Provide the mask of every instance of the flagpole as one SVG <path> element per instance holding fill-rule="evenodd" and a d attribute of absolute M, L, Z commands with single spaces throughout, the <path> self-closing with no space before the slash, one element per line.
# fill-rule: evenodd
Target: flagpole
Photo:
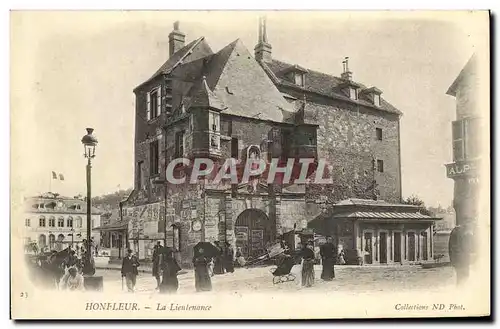
<path fill-rule="evenodd" d="M 52 183 L 51 185 L 52 179 L 52 172 L 50 172 L 49 183 L 49 193 L 53 192 L 51 191 L 51 187 Z"/>

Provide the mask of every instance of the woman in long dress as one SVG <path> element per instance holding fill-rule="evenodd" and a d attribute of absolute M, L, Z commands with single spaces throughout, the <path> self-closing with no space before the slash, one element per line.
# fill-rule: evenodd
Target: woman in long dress
<path fill-rule="evenodd" d="M 162 275 L 162 281 L 159 289 L 160 293 L 175 293 L 178 289 L 178 283 L 177 274 L 181 269 L 177 262 L 173 256 L 172 250 L 168 250 L 166 253 L 162 253 L 160 260 L 163 274 Z"/>
<path fill-rule="evenodd" d="M 234 271 L 234 253 L 231 245 L 229 244 L 231 243 L 226 242 L 225 244 L 224 263 L 224 267 L 227 273 L 233 273 Z"/>
<path fill-rule="evenodd" d="M 223 252 L 223 251 L 219 243 L 219 241 L 215 241 L 214 243 L 217 250 L 218 250 L 217 254 L 214 258 L 214 267 L 213 272 L 215 275 L 220 274 L 224 274 Z"/>
<path fill-rule="evenodd" d="M 315 256 L 313 251 L 314 247 L 312 242 L 308 242 L 306 247 L 303 251 L 302 258 L 303 258 L 302 273 L 302 286 L 308 287 L 312 287 L 314 283 L 314 262 Z"/>
<path fill-rule="evenodd" d="M 202 254 L 204 250 L 200 248 L 197 254 L 193 257 L 193 261 L 195 276 L 195 287 L 197 292 L 204 291 L 211 291 L 212 287 L 211 280 L 208 268 L 211 259 Z"/>

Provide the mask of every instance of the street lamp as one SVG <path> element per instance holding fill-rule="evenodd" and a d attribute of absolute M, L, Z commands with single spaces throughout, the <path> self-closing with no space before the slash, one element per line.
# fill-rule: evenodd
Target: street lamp
<path fill-rule="evenodd" d="M 84 147 L 84 157 L 87 158 L 86 174 L 87 188 L 87 238 L 86 255 L 82 272 L 86 276 L 86 280 L 92 277 L 95 273 L 95 267 L 91 251 L 91 214 L 92 208 L 91 197 L 91 161 L 95 156 L 95 148 L 98 142 L 96 138 L 92 134 L 94 130 L 93 128 L 86 128 L 87 133 L 81 140 Z M 87 280 L 91 286 L 98 289 L 102 287 L 102 277 L 95 277 L 95 280 Z M 92 281 L 92 284 L 89 282 Z"/>

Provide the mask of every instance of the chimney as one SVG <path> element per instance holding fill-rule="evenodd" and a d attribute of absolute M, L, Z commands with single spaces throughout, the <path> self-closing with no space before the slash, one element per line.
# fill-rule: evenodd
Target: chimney
<path fill-rule="evenodd" d="M 352 73 L 353 72 L 349 71 L 348 62 L 349 57 L 345 57 L 344 61 L 342 62 L 343 64 L 343 72 L 341 75 L 341 77 L 342 79 L 351 81 L 352 79 Z"/>
<path fill-rule="evenodd" d="M 259 61 L 270 62 L 272 59 L 271 55 L 272 51 L 272 47 L 267 40 L 266 21 L 266 17 L 259 17 L 259 37 L 258 42 L 254 49 L 255 60 Z"/>
<path fill-rule="evenodd" d="M 170 57 L 176 52 L 185 46 L 185 34 L 180 31 L 179 28 L 179 21 L 175 21 L 173 25 L 174 30 L 169 34 L 169 53 Z"/>

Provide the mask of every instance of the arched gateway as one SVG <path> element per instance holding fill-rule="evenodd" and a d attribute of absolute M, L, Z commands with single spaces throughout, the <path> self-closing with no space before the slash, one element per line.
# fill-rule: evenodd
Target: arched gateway
<path fill-rule="evenodd" d="M 240 247 L 245 258 L 262 256 L 265 252 L 266 246 L 273 238 L 275 230 L 274 226 L 269 218 L 262 210 L 254 209 L 246 209 L 237 218 L 235 224 L 235 246 Z"/>

